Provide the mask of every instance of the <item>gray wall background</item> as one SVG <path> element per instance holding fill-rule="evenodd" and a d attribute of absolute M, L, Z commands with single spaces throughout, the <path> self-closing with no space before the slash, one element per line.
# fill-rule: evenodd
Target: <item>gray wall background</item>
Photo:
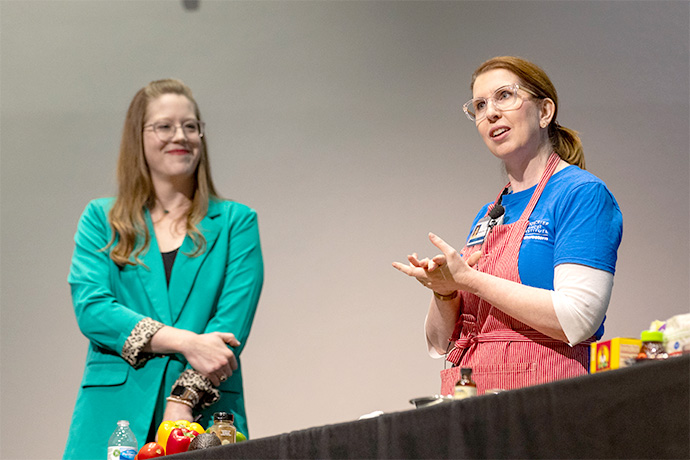
<path fill-rule="evenodd" d="M 460 248 L 478 207 L 492 199 L 504 184 L 500 164 L 490 155 L 460 108 L 469 97 L 469 75 L 480 62 L 495 55 L 515 54 L 535 61 L 547 70 L 560 92 L 560 123 L 581 131 L 589 170 L 607 182 L 623 210 L 625 227 L 605 337 L 636 336 L 653 321 L 689 311 L 689 229 L 689 73 L 690 5 L 683 1 L 440 2 L 354 1 L 201 1 L 197 11 L 186 11 L 181 1 L 0 1 L 1 214 L 1 458 L 55 458 L 61 455 L 84 364 L 87 341 L 77 329 L 66 281 L 77 219 L 89 199 L 115 194 L 114 172 L 123 118 L 132 95 L 150 80 L 171 76 L 181 78 L 193 88 L 207 124 L 214 179 L 223 194 L 258 209 L 266 267 L 266 283 L 250 339 L 243 356 L 251 436 L 261 437 L 313 426 L 353 420 L 374 410 L 409 410 L 409 398 L 438 393 L 441 362 L 427 357 L 422 328 L 429 293 L 389 265 L 412 251 L 435 254 L 425 235 L 432 230 Z"/>

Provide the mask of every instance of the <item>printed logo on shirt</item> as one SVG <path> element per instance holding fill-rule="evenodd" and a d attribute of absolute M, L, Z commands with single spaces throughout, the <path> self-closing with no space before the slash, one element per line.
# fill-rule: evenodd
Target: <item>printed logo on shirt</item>
<path fill-rule="evenodd" d="M 548 230 L 549 222 L 544 220 L 536 220 L 529 223 L 524 236 L 523 240 L 534 240 L 549 241 L 549 234 Z"/>

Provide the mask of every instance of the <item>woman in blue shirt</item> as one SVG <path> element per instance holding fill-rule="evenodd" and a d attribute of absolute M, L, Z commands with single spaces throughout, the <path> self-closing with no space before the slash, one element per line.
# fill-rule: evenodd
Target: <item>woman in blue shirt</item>
<path fill-rule="evenodd" d="M 489 388 L 509 389 L 587 373 L 589 358 L 588 344 L 600 336 L 611 292 L 618 250 L 622 234 L 622 217 L 616 201 L 603 182 L 585 171 L 581 141 L 576 132 L 557 123 L 558 100 L 555 88 L 545 72 L 533 63 L 519 58 L 507 56 L 487 60 L 473 74 L 471 86 L 474 97 L 463 106 L 491 153 L 503 162 L 509 182 L 494 201 L 483 208 L 474 220 L 466 245 L 459 253 L 436 235 L 430 234 L 431 241 L 442 253 L 430 258 L 419 258 L 416 253 L 408 256 L 408 264 L 394 263 L 394 267 L 417 280 L 433 292 L 425 327 L 430 354 L 445 357 L 455 366 L 442 372 L 442 394 L 451 393 L 461 367 L 471 367 L 480 393 Z"/>

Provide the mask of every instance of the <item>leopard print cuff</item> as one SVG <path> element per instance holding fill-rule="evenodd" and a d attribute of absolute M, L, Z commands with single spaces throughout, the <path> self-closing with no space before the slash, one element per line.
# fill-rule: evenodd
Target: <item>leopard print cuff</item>
<path fill-rule="evenodd" d="M 204 409 L 212 405 L 220 399 L 220 392 L 213 385 L 210 380 L 202 375 L 197 371 L 193 369 L 185 369 L 177 380 L 173 385 L 173 388 L 178 385 L 179 385 L 191 388 L 195 390 L 201 395 L 201 399 L 198 405 L 198 409 Z"/>
<path fill-rule="evenodd" d="M 157 354 L 143 351 L 144 347 L 149 343 L 153 335 L 165 325 L 150 318 L 146 317 L 141 320 L 133 329 L 123 345 L 121 356 L 131 365 L 136 369 L 141 367 L 149 360 L 156 356 Z"/>

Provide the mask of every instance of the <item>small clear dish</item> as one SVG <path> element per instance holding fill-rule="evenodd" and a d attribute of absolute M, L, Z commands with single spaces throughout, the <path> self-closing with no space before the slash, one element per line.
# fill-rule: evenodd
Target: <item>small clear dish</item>
<path fill-rule="evenodd" d="M 409 400 L 410 404 L 413 404 L 416 408 L 425 407 L 433 405 L 439 404 L 453 400 L 453 397 L 449 395 L 435 395 L 431 396 L 416 398 Z"/>

